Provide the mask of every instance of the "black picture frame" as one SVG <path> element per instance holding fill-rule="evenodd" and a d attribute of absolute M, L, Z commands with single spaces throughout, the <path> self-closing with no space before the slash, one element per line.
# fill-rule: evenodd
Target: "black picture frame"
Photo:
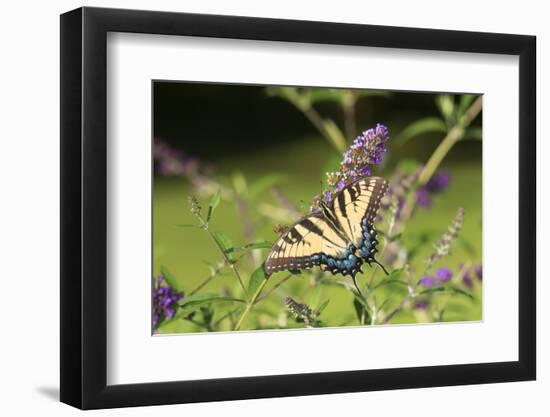
<path fill-rule="evenodd" d="M 61 354 L 61 401 L 79 408 L 87 409 L 290 396 L 532 380 L 536 378 L 536 136 L 536 38 L 532 36 L 288 20 L 146 11 L 93 8 L 84 7 L 61 15 Z M 519 56 L 519 336 L 519 361 L 506 362 L 266 376 L 119 385 L 108 386 L 106 382 L 107 368 L 107 180 L 106 41 L 108 32 L 121 32 L 277 41 L 514 55 Z"/>

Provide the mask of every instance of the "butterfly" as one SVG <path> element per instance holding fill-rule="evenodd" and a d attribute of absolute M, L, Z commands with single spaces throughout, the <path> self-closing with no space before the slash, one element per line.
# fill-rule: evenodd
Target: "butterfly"
<path fill-rule="evenodd" d="M 320 210 L 301 218 L 286 231 L 273 246 L 265 261 L 265 273 L 270 274 L 284 270 L 301 270 L 318 266 L 324 271 L 328 271 L 334 274 L 350 275 L 355 282 L 355 276 L 361 269 L 362 262 L 377 264 L 388 274 L 384 267 L 374 258 L 377 250 L 377 232 L 374 225 L 381 199 L 387 191 L 388 184 L 385 179 L 378 177 L 365 177 L 350 184 L 335 194 L 330 204 L 321 203 Z"/>

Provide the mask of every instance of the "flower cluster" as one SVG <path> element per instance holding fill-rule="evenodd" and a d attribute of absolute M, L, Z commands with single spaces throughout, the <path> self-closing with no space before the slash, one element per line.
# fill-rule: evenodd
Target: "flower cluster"
<path fill-rule="evenodd" d="M 424 275 L 420 280 L 420 284 L 425 287 L 430 287 L 439 284 L 445 283 L 451 280 L 453 273 L 449 268 L 445 267 L 440 267 L 442 268 L 437 269 L 434 275 Z"/>
<path fill-rule="evenodd" d="M 387 151 L 386 143 L 389 139 L 389 132 L 387 127 L 381 124 L 377 124 L 375 128 L 368 129 L 360 135 L 356 137 L 349 149 L 344 152 L 342 161 L 340 164 L 339 171 L 327 173 L 327 183 L 331 189 L 324 192 L 323 198 L 326 203 L 330 203 L 334 193 L 343 189 L 346 185 L 363 177 L 371 175 L 371 166 L 380 164 L 382 160 L 382 154 Z"/>
<path fill-rule="evenodd" d="M 395 216 L 396 220 L 400 220 L 403 207 L 405 203 L 407 195 L 414 187 L 421 172 L 423 167 L 419 166 L 417 169 L 410 173 L 405 173 L 398 171 L 396 175 L 394 175 L 388 187 L 388 190 L 382 199 L 380 205 L 382 210 L 378 212 L 378 220 L 381 220 L 383 216 L 383 211 L 390 209 L 394 206 Z"/>
<path fill-rule="evenodd" d="M 432 176 L 432 178 L 424 185 L 418 188 L 416 192 L 416 201 L 417 205 L 423 208 L 430 208 L 432 203 L 432 195 L 443 192 L 449 185 L 451 180 L 450 174 L 444 170 L 440 170 Z"/>
<path fill-rule="evenodd" d="M 191 176 L 198 172 L 199 165 L 198 160 L 187 155 L 183 151 L 176 149 L 161 141 L 155 139 L 153 153 L 155 164 L 155 170 L 158 175 L 165 176 Z"/>
<path fill-rule="evenodd" d="M 458 234 L 462 227 L 464 218 L 464 209 L 459 207 L 451 224 L 447 229 L 438 242 L 434 246 L 436 251 L 427 259 L 428 265 L 428 269 L 434 264 L 443 256 L 447 255 L 450 251 L 451 244 Z"/>
<path fill-rule="evenodd" d="M 478 264 L 470 267 L 461 266 L 461 278 L 463 285 L 468 288 L 472 288 L 474 284 L 473 276 L 482 282 L 482 265 Z"/>
<path fill-rule="evenodd" d="M 202 207 L 199 202 L 195 196 L 190 196 L 189 199 L 188 198 L 191 208 L 191 213 L 200 218 L 202 217 Z"/>
<path fill-rule="evenodd" d="M 178 293 L 168 284 L 163 276 L 159 275 L 154 282 L 154 286 L 152 296 L 152 304 L 153 308 L 152 315 L 153 330 L 157 328 L 164 318 L 172 318 L 174 315 L 177 308 L 177 304 L 183 297 L 183 293 Z"/>
<path fill-rule="evenodd" d="M 306 304 L 300 303 L 290 297 L 285 297 L 285 303 L 287 310 L 295 317 L 296 321 L 304 323 L 308 327 L 316 327 L 319 325 L 318 316 L 318 312 L 313 310 Z"/>

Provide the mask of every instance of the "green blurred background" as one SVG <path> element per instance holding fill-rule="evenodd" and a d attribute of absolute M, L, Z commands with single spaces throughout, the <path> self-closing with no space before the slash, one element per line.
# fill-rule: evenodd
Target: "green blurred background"
<path fill-rule="evenodd" d="M 267 94 L 264 86 L 200 84 L 173 82 L 154 82 L 154 138 L 197 159 L 214 179 L 229 188 L 254 189 L 267 176 L 277 179 L 277 187 L 305 214 L 312 197 L 326 187 L 324 173 L 342 157 L 320 134 L 305 116 L 286 100 Z M 427 236 L 437 240 L 449 225 L 459 206 L 466 212 L 461 238 L 453 247 L 452 254 L 438 263 L 454 270 L 453 282 L 462 286 L 458 270 L 461 263 L 481 263 L 482 237 L 482 141 L 465 140 L 457 143 L 439 166 L 451 174 L 451 184 L 444 193 L 434 197 L 431 209 L 417 209 L 403 237 L 405 244 Z M 177 225 L 197 223 L 189 208 L 188 196 L 195 194 L 205 208 L 209 197 L 196 192 L 187 177 L 155 175 L 153 204 L 154 214 L 154 274 L 167 268 L 180 291 L 189 292 L 210 274 L 207 262 L 216 264 L 221 258 L 205 232 L 195 228 L 182 228 Z M 402 163 L 425 163 L 441 140 L 445 133 L 425 133 L 407 141 L 399 140 L 399 133 L 412 122 L 424 117 L 439 115 L 434 93 L 374 92 L 358 100 L 356 107 L 356 135 L 377 123 L 388 125 L 391 137 L 382 165 L 374 168 L 373 174 L 390 179 L 395 168 Z M 320 318 L 326 326 L 358 325 L 352 306 L 353 296 L 341 286 L 316 286 L 307 275 L 293 277 L 272 294 L 247 320 L 248 328 L 300 327 L 285 315 L 283 298 L 289 295 L 314 307 L 326 299 L 331 299 Z M 474 288 L 467 288 L 474 298 L 446 295 L 439 295 L 429 309 L 444 310 L 443 321 L 482 320 L 481 283 L 474 279 Z M 278 206 L 278 199 L 267 189 L 251 198 L 250 215 L 257 226 L 251 241 L 275 241 L 278 237 L 272 229 L 277 222 L 260 214 Z M 222 230 L 237 246 L 247 242 L 238 209 L 233 202 L 222 200 L 211 223 L 212 230 Z M 232 275 L 226 274 L 214 278 L 202 291 L 215 293 L 234 294 L 240 290 Z M 431 321 L 433 312 L 410 308 L 396 315 L 392 323 L 407 323 Z M 336 103 L 328 101 L 316 104 L 317 112 L 340 126 L 345 125 L 341 109 Z M 158 330 L 163 333 L 201 331 L 199 327 L 184 319 L 165 322 Z M 394 307 L 406 293 L 403 287 L 390 285 L 380 290 L 379 300 L 388 299 L 387 308 Z M 416 258 L 419 264 L 434 250 L 427 241 Z M 215 314 L 222 315 L 232 307 L 220 305 Z M 268 250 L 261 250 L 257 257 L 264 259 Z M 278 273 L 271 279 L 268 288 L 277 282 Z M 252 271 L 245 268 L 243 274 L 246 278 Z M 473 124 L 481 127 L 481 116 Z M 333 280 L 350 280 L 337 275 Z M 350 144 L 355 137 L 346 137 Z"/>

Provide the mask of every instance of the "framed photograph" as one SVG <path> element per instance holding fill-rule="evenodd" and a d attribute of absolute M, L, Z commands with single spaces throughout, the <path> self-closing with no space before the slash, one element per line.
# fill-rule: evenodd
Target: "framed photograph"
<path fill-rule="evenodd" d="M 61 401 L 85 409 L 533 380 L 536 374 L 535 259 L 536 238 L 535 147 L 535 36 L 112 9 L 82 8 L 61 15 Z"/>

